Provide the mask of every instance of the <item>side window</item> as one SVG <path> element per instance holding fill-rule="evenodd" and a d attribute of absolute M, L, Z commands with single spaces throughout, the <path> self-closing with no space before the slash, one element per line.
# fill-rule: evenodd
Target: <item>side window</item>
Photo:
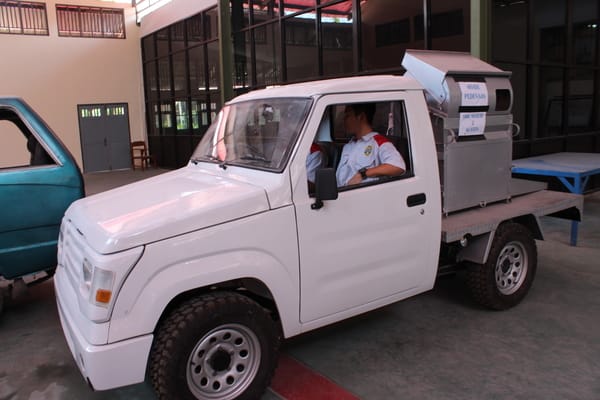
<path fill-rule="evenodd" d="M 28 166 L 55 164 L 52 159 L 16 113 L 12 110 L 0 109 L 0 168 L 16 168 Z"/>
<path fill-rule="evenodd" d="M 309 182 L 309 193 L 315 174 L 315 169 L 327 167 L 335 169 L 339 189 L 343 190 L 401 179 L 412 175 L 412 161 L 410 149 L 410 141 L 404 103 L 400 101 L 387 101 L 383 102 L 338 104 L 329 106 L 322 117 L 320 126 L 315 135 L 307 161 L 307 175 Z"/>

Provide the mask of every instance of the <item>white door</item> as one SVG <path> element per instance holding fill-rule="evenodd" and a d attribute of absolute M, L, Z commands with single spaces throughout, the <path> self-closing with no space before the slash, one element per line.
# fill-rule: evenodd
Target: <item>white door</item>
<path fill-rule="evenodd" d="M 423 286 L 432 284 L 440 242 L 440 231 L 439 186 L 437 179 L 437 167 L 431 131 L 425 131 L 429 138 L 411 138 L 412 146 L 430 146 L 434 160 L 423 160 L 422 156 L 404 155 L 412 165 L 405 178 L 339 192 L 338 200 L 325 201 L 321 209 L 315 210 L 310 207 L 314 200 L 301 190 L 302 184 L 298 185 L 294 196 L 297 218 L 301 269 L 301 298 L 300 321 L 305 323 L 340 313 L 366 310 L 385 303 L 387 299 L 407 296 L 423 290 Z M 351 101 L 352 95 L 326 97 L 329 104 L 338 104 Z M 403 105 L 408 103 L 404 92 L 392 97 Z M 409 125 L 411 120 L 404 119 L 404 124 Z M 416 161 L 421 161 L 421 165 L 414 165 Z M 415 128 L 410 133 L 415 134 Z"/>

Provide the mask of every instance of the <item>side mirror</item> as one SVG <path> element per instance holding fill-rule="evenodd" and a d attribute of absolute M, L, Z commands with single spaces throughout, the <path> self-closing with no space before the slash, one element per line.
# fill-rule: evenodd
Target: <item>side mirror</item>
<path fill-rule="evenodd" d="M 317 210 L 323 207 L 323 200 L 334 200 L 338 198 L 338 191 L 335 170 L 332 168 L 321 168 L 316 171 L 315 182 L 315 202 L 311 206 L 312 210 Z"/>

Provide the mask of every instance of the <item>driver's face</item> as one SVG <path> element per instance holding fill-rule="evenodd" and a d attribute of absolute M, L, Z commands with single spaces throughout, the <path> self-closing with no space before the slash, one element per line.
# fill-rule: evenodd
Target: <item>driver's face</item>
<path fill-rule="evenodd" d="M 359 116 L 355 115 L 354 110 L 350 107 L 346 107 L 344 111 L 344 127 L 347 135 L 353 135 L 357 133 L 360 123 Z"/>

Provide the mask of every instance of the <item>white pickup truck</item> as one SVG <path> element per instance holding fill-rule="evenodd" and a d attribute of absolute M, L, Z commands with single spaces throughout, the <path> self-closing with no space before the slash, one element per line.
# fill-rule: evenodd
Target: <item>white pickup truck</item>
<path fill-rule="evenodd" d="M 328 80 L 270 88 L 242 95 L 225 105 L 184 168 L 75 202 L 66 213 L 61 227 L 55 283 L 58 307 L 65 336 L 79 369 L 93 389 L 104 390 L 149 380 L 161 399 L 256 399 L 266 389 L 275 370 L 279 341 L 433 289 L 437 275 L 457 267 L 467 268 L 468 284 L 478 302 L 493 309 L 506 309 L 522 301 L 533 281 L 537 262 L 535 239 L 543 239 L 537 217 L 550 214 L 579 218 L 583 202 L 580 196 L 544 190 L 510 179 L 510 164 L 492 166 L 507 176 L 510 194 L 496 202 L 484 197 L 458 211 L 443 206 L 447 192 L 448 165 L 441 171 L 446 145 L 436 141 L 431 118 L 441 118 L 428 104 L 431 94 L 412 76 L 372 76 Z M 342 121 L 344 106 L 351 103 L 376 103 L 374 127 L 395 144 L 406 162 L 405 174 L 338 189 L 334 172 L 345 139 Z M 481 134 L 452 142 L 466 146 L 503 141 L 497 132 L 486 132 L 505 93 L 488 91 L 482 100 L 489 116 Z M 306 163 L 315 142 L 323 153 L 323 168 L 318 169 L 314 193 L 308 191 Z M 463 112 L 481 112 L 467 101 Z M 480 87 L 459 85 L 465 93 Z M 462 128 L 450 132 L 459 139 Z"/>

